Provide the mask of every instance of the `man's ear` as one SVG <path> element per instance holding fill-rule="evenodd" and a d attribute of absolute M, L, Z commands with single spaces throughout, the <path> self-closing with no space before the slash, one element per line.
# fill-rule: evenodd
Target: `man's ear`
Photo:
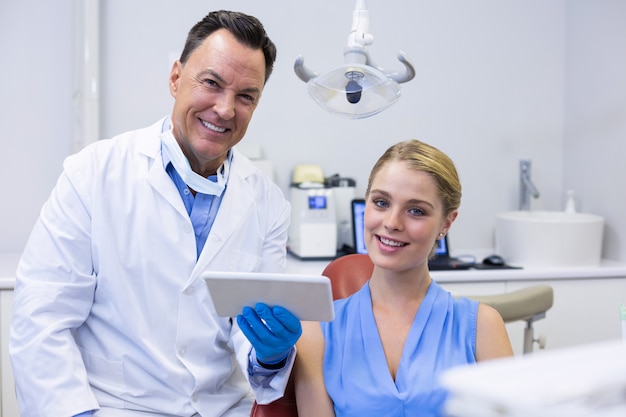
<path fill-rule="evenodd" d="M 180 79 L 182 71 L 182 63 L 178 60 L 173 63 L 169 78 L 169 87 L 171 96 L 175 98 L 178 88 L 178 83 Z"/>

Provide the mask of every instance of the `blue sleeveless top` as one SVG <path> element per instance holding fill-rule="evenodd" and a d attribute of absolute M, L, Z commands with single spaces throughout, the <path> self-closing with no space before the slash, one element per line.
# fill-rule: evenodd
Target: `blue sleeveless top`
<path fill-rule="evenodd" d="M 457 365 L 475 363 L 476 327 L 478 302 L 464 298 L 456 299 L 433 280 L 420 306 L 406 340 L 395 381 L 391 378 L 373 314 L 369 282 L 349 298 L 335 301 L 335 318 L 332 322 L 320 324 L 325 338 L 324 377 L 327 391 L 332 399 L 337 417 L 428 416 L 440 416 L 447 393 L 438 383 L 438 378 L 442 371 Z"/>

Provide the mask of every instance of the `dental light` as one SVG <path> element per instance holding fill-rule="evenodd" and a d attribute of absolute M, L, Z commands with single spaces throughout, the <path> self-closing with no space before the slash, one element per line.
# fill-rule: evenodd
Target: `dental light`
<path fill-rule="evenodd" d="M 333 114 L 353 119 L 364 118 L 377 114 L 395 103 L 400 98 L 400 89 L 398 84 L 409 81 L 415 77 L 415 71 L 404 52 L 398 52 L 397 58 L 405 67 L 403 72 L 388 73 L 382 68 L 374 64 L 366 48 L 373 43 L 374 38 L 369 32 L 369 13 L 367 9 L 365 0 L 357 0 L 347 46 L 344 52 L 344 64 L 322 75 L 310 70 L 304 66 L 304 59 L 301 54 L 295 61 L 294 68 L 296 74 L 300 79 L 308 84 L 308 91 L 312 98 L 322 107 Z"/>

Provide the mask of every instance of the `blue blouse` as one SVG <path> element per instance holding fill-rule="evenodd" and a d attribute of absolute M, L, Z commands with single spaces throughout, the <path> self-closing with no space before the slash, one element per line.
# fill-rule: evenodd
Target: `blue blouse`
<path fill-rule="evenodd" d="M 334 403 L 336 417 L 361 416 L 440 416 L 447 393 L 438 383 L 438 377 L 445 370 L 457 365 L 475 363 L 476 325 L 478 302 L 463 298 L 457 299 L 433 281 L 417 313 L 406 340 L 395 381 L 391 377 L 373 314 L 369 282 L 349 298 L 335 301 L 335 319 L 328 323 L 321 323 L 325 339 L 324 376 L 327 390 Z"/>

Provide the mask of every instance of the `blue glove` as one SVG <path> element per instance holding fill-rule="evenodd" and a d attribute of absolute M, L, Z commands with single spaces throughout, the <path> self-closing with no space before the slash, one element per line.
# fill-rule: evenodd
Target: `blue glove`
<path fill-rule="evenodd" d="M 237 322 L 242 331 L 254 347 L 257 359 L 260 363 L 270 365 L 279 363 L 288 356 L 302 332 L 302 327 L 298 318 L 285 308 L 278 306 L 270 307 L 263 303 L 257 303 L 254 309 L 244 306 L 242 314 L 237 316 Z"/>

